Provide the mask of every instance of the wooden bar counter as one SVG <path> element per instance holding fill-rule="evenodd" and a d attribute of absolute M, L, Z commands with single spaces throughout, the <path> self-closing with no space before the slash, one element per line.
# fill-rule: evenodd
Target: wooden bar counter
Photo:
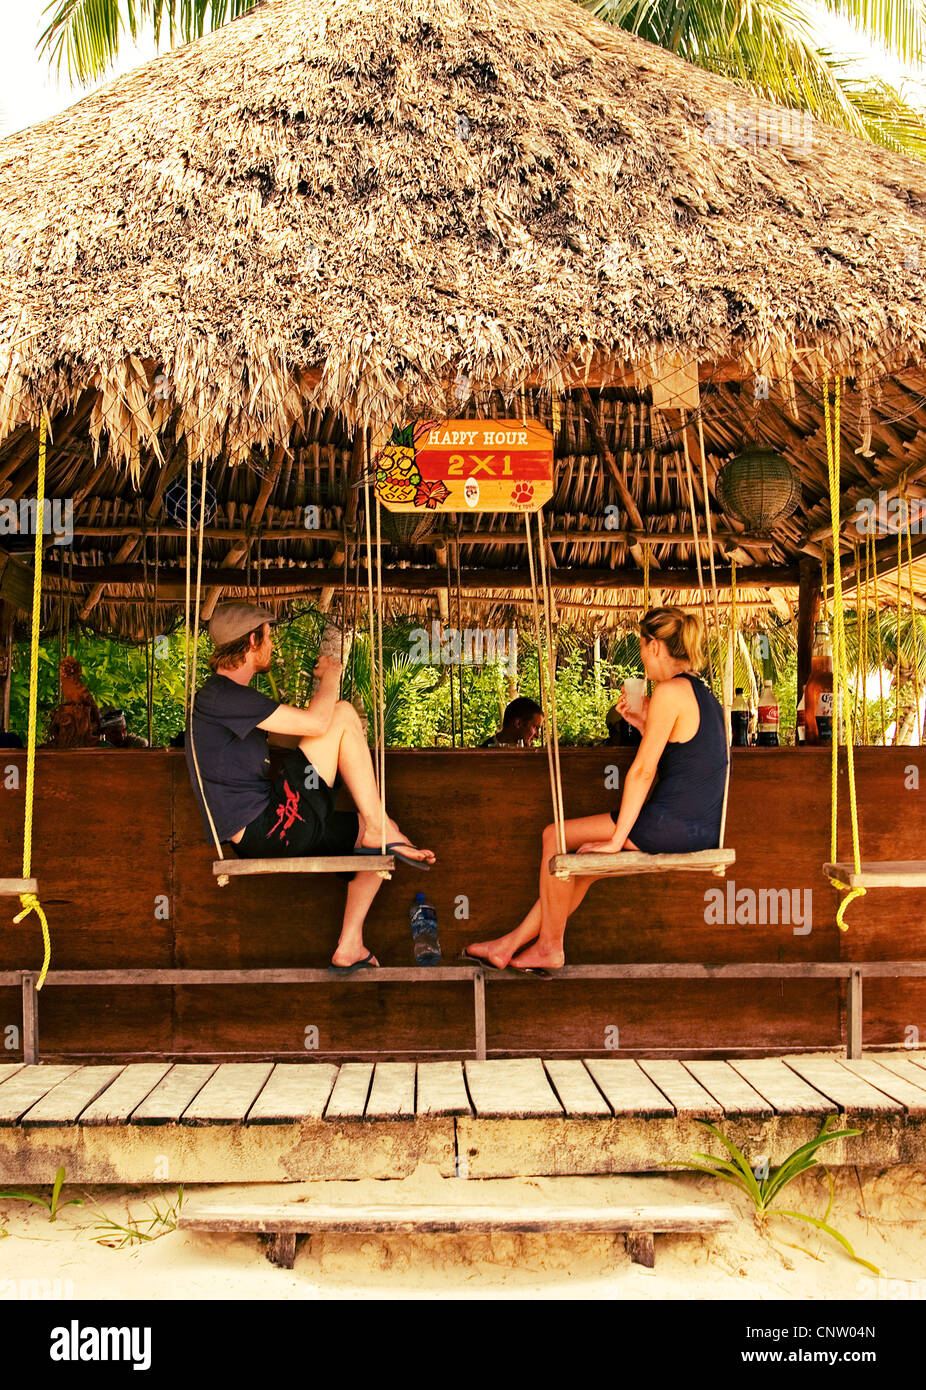
<path fill-rule="evenodd" d="M 38 753 L 33 869 L 52 932 L 52 969 L 325 967 L 334 948 L 344 895 L 344 880 L 320 875 L 242 879 L 220 889 L 180 751 L 91 750 Z M 870 892 L 850 906 L 845 934 L 834 925 L 838 896 L 821 873 L 830 856 L 830 757 L 828 749 L 735 749 L 726 840 L 738 857 L 726 881 L 706 875 L 652 875 L 596 883 L 566 934 L 569 964 L 921 961 L 926 957 L 926 893 L 891 888 Z M 334 979 L 330 984 L 48 987 L 41 994 L 42 1059 L 407 1058 L 472 1055 L 472 980 L 408 984 Z M 408 911 L 415 892 L 422 889 L 437 906 L 445 966 L 457 965 L 463 944 L 513 927 L 535 898 L 542 828 L 551 818 L 546 754 L 540 750 L 398 750 L 387 755 L 387 795 L 391 812 L 418 843 L 435 848 L 439 863 L 428 875 L 400 865 L 378 895 L 368 922 L 367 941 L 384 967 L 413 965 Z M 488 1055 L 659 1056 L 763 1055 L 846 1045 L 846 983 L 829 979 L 492 981 L 486 987 Z M 920 749 L 868 749 L 856 751 L 863 859 L 921 859 L 926 845 L 926 754 Z M 865 1042 L 868 1047 L 922 1046 L 926 1035 L 926 979 L 872 979 L 865 987 Z M 597 747 L 561 750 L 567 816 L 585 815 L 617 805 L 613 769 L 622 781 L 632 750 Z M 3 749 L 0 762 L 0 874 L 19 874 L 24 796 L 24 754 Z M 35 917 L 0 932 L 0 970 L 38 969 L 42 948 Z M 16 988 L 2 988 L 0 999 L 6 1062 L 22 1059 L 21 1000 Z M 851 856 L 845 776 L 841 777 L 839 859 Z"/>

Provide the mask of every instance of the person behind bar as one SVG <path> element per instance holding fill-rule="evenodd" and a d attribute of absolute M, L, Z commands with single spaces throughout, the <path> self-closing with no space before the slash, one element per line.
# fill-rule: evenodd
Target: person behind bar
<path fill-rule="evenodd" d="M 195 796 L 209 831 L 194 762 L 194 753 L 219 841 L 231 841 L 240 857 L 328 856 L 381 853 L 383 833 L 382 809 L 370 752 L 354 706 L 338 698 L 341 664 L 323 654 L 316 663 L 317 688 L 306 709 L 281 703 L 250 687 L 255 675 L 271 670 L 273 614 L 237 601 L 217 607 L 208 630 L 214 649 L 208 661 L 213 673 L 196 694 L 184 748 Z M 373 871 L 351 877 L 340 936 L 331 967 L 341 973 L 379 965 L 363 943 L 363 928 L 367 912 L 383 880 Z M 436 860 L 432 851 L 409 844 L 393 819 L 385 818 L 385 838 L 391 852 L 406 863 L 427 867 Z M 357 806 L 355 811 L 336 811 L 334 785 L 339 773 Z"/>
<path fill-rule="evenodd" d="M 620 714 L 643 735 L 640 746 L 627 773 L 619 809 L 564 822 L 566 852 L 607 853 L 637 850 L 646 853 L 685 853 L 717 847 L 719 841 L 728 753 L 722 707 L 696 673 L 703 667 L 703 634 L 699 619 L 674 606 L 649 609 L 640 622 L 640 650 L 645 674 L 654 684 L 653 694 L 638 714 L 629 709 L 625 695 L 618 703 Z M 521 923 L 504 936 L 472 944 L 465 954 L 495 966 L 547 971 L 563 966 L 565 925 L 597 878 L 593 875 L 561 882 L 548 871 L 549 860 L 557 851 L 554 825 L 546 826 L 542 838 L 539 897 Z M 659 780 L 652 798 L 646 800 L 658 773 Z"/>
<path fill-rule="evenodd" d="M 530 698 L 521 696 L 511 701 L 505 709 L 501 728 L 481 746 L 485 748 L 506 746 L 531 747 L 538 736 L 543 723 L 543 712 L 540 706 Z"/>

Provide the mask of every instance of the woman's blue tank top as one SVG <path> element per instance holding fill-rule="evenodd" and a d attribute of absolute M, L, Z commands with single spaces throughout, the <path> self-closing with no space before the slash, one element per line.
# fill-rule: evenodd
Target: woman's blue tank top
<path fill-rule="evenodd" d="M 684 821 L 703 826 L 705 832 L 715 832 L 714 844 L 719 837 L 728 755 L 722 706 L 699 677 L 686 672 L 699 706 L 700 720 L 697 733 L 687 742 L 667 742 L 658 764 L 658 782 L 647 805 Z"/>

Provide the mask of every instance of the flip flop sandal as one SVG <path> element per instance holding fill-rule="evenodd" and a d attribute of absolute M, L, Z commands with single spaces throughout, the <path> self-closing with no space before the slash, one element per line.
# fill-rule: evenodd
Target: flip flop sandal
<path fill-rule="evenodd" d="M 427 862 L 414 859 L 401 853 L 401 845 L 410 848 L 417 848 L 408 842 L 394 842 L 386 845 L 386 853 L 391 854 L 405 864 L 423 871 L 429 871 L 431 866 Z M 378 848 L 365 847 L 353 850 L 355 855 L 368 855 L 378 856 L 382 854 L 382 850 Z"/>
<path fill-rule="evenodd" d="M 522 975 L 530 975 L 550 982 L 558 971 L 540 967 L 520 967 L 513 964 L 509 967 Z"/>
<path fill-rule="evenodd" d="M 333 973 L 339 975 L 348 975 L 364 968 L 379 968 L 373 962 L 373 953 L 370 951 L 366 957 L 347 966 L 338 966 L 333 964 L 328 967 L 329 973 Z"/>

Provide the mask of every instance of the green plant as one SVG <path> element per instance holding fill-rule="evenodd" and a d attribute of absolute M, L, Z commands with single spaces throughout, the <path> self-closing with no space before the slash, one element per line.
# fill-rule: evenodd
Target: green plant
<path fill-rule="evenodd" d="M 176 1229 L 183 1202 L 183 1187 L 179 1186 L 175 1201 L 167 1204 L 163 1213 L 156 1202 L 145 1203 L 151 1216 L 137 1221 L 131 1217 L 127 1224 L 120 1223 L 102 1213 L 102 1219 L 92 1228 L 103 1233 L 93 1237 L 96 1242 L 108 1248 L 121 1249 L 137 1243 L 153 1241 Z"/>
<path fill-rule="evenodd" d="M 57 1170 L 50 1198 L 45 1198 L 39 1195 L 21 1190 L 12 1190 L 0 1191 L 0 1200 L 16 1200 L 43 1206 L 49 1211 L 49 1220 L 55 1222 L 58 1210 L 63 1206 L 76 1205 L 83 1205 L 82 1200 L 78 1198 L 72 1198 L 61 1204 L 60 1199 L 60 1193 L 65 1181 L 65 1166 L 60 1166 Z"/>
<path fill-rule="evenodd" d="M 760 1178 L 753 1170 L 741 1150 L 713 1124 L 707 1121 L 698 1121 L 722 1143 L 731 1156 L 730 1161 L 702 1153 L 694 1153 L 693 1158 L 701 1162 L 682 1162 L 678 1166 L 729 1182 L 748 1195 L 755 1205 L 757 1223 L 763 1226 L 771 1215 L 805 1221 L 828 1234 L 840 1244 L 854 1261 L 879 1274 L 878 1267 L 856 1255 L 849 1241 L 829 1224 L 827 1219 L 832 1208 L 835 1186 L 831 1174 L 823 1167 L 829 1186 L 829 1199 L 823 1219 L 795 1210 L 770 1209 L 787 1185 L 801 1174 L 821 1165 L 815 1155 L 823 1145 L 836 1140 L 861 1134 L 859 1129 L 833 1130 L 829 1128 L 831 1117 L 826 1117 L 817 1137 L 792 1152 L 779 1167 Z"/>

